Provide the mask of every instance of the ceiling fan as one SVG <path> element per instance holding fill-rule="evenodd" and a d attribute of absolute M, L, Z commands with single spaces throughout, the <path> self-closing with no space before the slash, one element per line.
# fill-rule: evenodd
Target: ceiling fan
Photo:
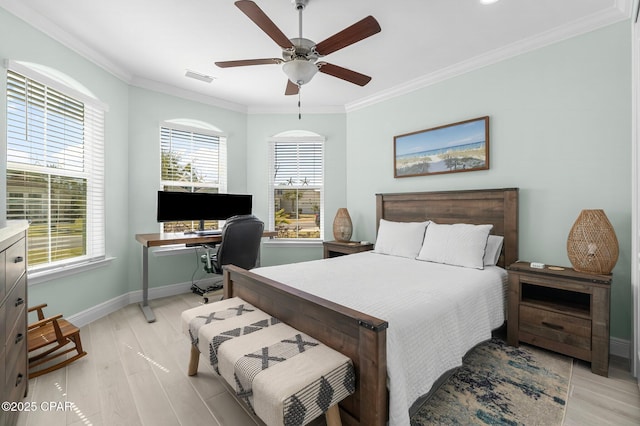
<path fill-rule="evenodd" d="M 381 31 L 381 27 L 373 16 L 368 16 L 319 43 L 302 37 L 302 12 L 310 0 L 293 0 L 299 15 L 299 37 L 289 39 L 260 8 L 257 4 L 249 0 L 235 1 L 235 5 L 274 41 L 282 48 L 282 59 L 277 58 L 254 59 L 214 62 L 217 66 L 223 68 L 243 66 L 274 64 L 283 64 L 283 70 L 288 78 L 285 95 L 298 95 L 301 86 L 309 82 L 318 71 L 361 86 L 365 85 L 371 80 L 369 76 L 335 65 L 323 61 L 315 62 L 320 58 L 362 40 L 371 36 Z"/>

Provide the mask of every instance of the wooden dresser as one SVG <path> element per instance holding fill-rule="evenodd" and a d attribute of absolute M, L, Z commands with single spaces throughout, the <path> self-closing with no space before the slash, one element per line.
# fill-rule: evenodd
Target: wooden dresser
<path fill-rule="evenodd" d="M 0 409 L 0 425 L 12 426 L 16 423 L 18 416 L 18 409 L 10 403 L 21 401 L 26 396 L 28 383 L 27 326 L 27 280 L 26 267 L 27 263 L 26 240 L 27 223 L 22 221 L 9 221 L 7 227 L 0 229 L 0 343 L 0 383 L 1 401 L 9 404 L 9 410 Z"/>
<path fill-rule="evenodd" d="M 507 323 L 508 343 L 516 347 L 521 341 L 590 362 L 592 372 L 606 377 L 608 373 L 609 359 L 610 295 L 611 275 L 601 275 L 578 272 L 571 268 L 548 266 L 542 269 L 531 268 L 529 262 L 516 262 L 508 267 L 509 279 L 509 302 Z"/>

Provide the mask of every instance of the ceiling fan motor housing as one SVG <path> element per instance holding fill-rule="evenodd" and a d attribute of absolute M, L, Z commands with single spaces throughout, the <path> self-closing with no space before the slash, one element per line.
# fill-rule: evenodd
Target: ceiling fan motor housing
<path fill-rule="evenodd" d="M 282 49 L 282 55 L 284 60 L 289 61 L 295 59 L 305 59 L 309 60 L 314 61 L 319 58 L 320 55 L 318 55 L 314 48 L 316 44 L 311 40 L 304 38 L 292 38 L 290 40 L 294 48 Z"/>

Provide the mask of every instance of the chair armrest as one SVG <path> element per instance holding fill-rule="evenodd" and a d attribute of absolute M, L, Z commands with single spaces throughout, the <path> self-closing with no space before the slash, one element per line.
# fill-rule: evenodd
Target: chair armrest
<path fill-rule="evenodd" d="M 40 327 L 49 323 L 56 323 L 57 325 L 57 320 L 63 317 L 63 314 L 59 314 L 52 317 L 46 318 L 35 322 L 28 325 L 28 329 L 30 330 L 35 328 Z"/>
<path fill-rule="evenodd" d="M 28 312 L 38 311 L 37 312 L 37 314 L 38 320 L 42 320 L 45 319 L 43 312 L 43 308 L 49 306 L 46 304 L 47 303 L 38 305 L 28 308 Z"/>
<path fill-rule="evenodd" d="M 39 305 L 38 305 L 31 307 L 28 308 L 28 311 L 31 312 L 35 310 L 41 310 L 43 308 L 49 306 L 46 304 L 41 304 Z"/>

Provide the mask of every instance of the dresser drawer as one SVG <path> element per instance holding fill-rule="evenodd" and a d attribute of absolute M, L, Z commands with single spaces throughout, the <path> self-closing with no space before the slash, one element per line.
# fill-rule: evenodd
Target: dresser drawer
<path fill-rule="evenodd" d="M 5 278 L 6 262 L 6 254 L 3 250 L 1 253 L 0 251 L 0 302 L 3 300 L 6 294 L 6 282 Z M 0 316 L 0 320 L 5 318 Z"/>
<path fill-rule="evenodd" d="M 8 400 L 6 395 L 7 391 L 4 385 L 6 382 L 6 374 L 5 353 L 4 346 L 0 346 L 0 388 L 0 403 Z"/>
<path fill-rule="evenodd" d="M 563 314 L 525 305 L 520 305 L 519 310 L 519 327 L 520 331 L 579 348 L 589 350 L 591 349 L 591 320 Z"/>
<path fill-rule="evenodd" d="M 7 364 L 7 376 L 5 380 L 5 386 L 7 401 L 22 401 L 28 381 L 26 350 L 26 345 L 23 345 L 18 355 L 17 362 L 12 365 Z"/>
<path fill-rule="evenodd" d="M 21 352 L 25 345 L 27 337 L 27 326 L 24 320 L 22 318 L 16 322 L 14 328 L 7 335 L 5 346 L 7 369 L 16 363 Z M 24 311 L 22 311 L 22 315 L 24 315 Z"/>
<path fill-rule="evenodd" d="M 0 305 L 0 337 L 1 337 L 0 341 L 0 345 L 3 347 L 5 343 L 6 337 L 6 331 L 5 324 L 7 324 L 6 319 L 7 319 L 6 308 L 7 303 L 3 303 L 5 304 Z"/>
<path fill-rule="evenodd" d="M 21 315 L 24 315 L 24 309 L 26 309 L 26 273 L 20 279 L 17 285 L 13 289 L 7 298 L 5 304 L 6 314 L 5 337 L 9 334 L 14 327 L 16 321 Z M 20 320 L 24 322 L 24 318 L 22 316 Z"/>
<path fill-rule="evenodd" d="M 5 251 L 6 257 L 5 261 L 6 269 L 6 290 L 7 293 L 21 275 L 23 275 L 26 269 L 26 246 L 25 239 L 22 238 L 11 246 Z"/>

